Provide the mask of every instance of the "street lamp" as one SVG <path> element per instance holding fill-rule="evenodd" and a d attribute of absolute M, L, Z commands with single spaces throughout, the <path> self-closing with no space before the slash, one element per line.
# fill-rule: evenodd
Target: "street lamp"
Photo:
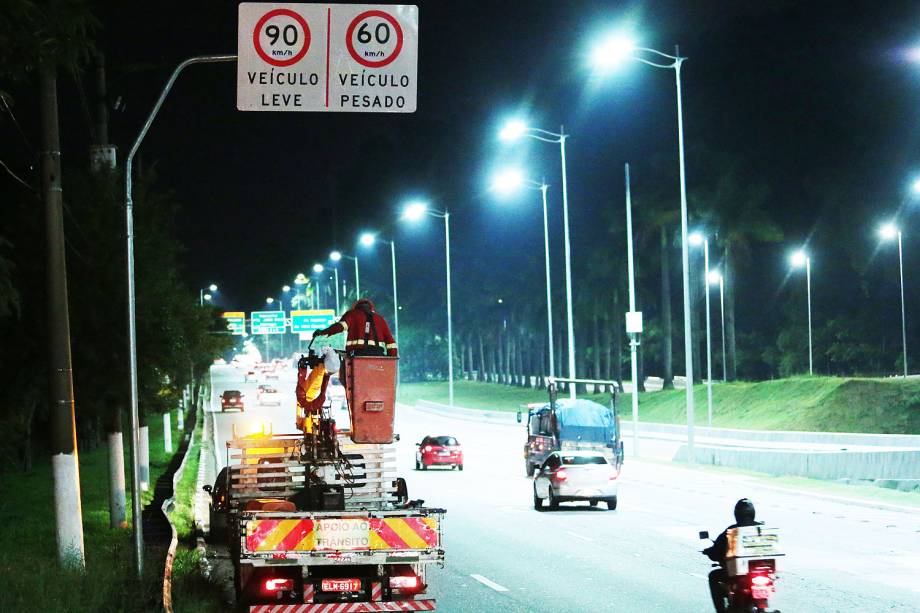
<path fill-rule="evenodd" d="M 413 201 L 406 205 L 403 212 L 402 219 L 409 221 L 419 221 L 426 215 L 444 219 L 445 239 L 446 273 L 447 324 L 448 332 L 448 373 L 449 395 L 449 405 L 454 406 L 453 365 L 452 336 L 452 313 L 451 290 L 450 245 L 449 219 L 450 215 L 448 211 L 434 211 L 429 209 L 426 203 L 419 201 Z"/>
<path fill-rule="evenodd" d="M 705 294 L 706 320 L 707 375 L 707 391 L 708 427 L 712 426 L 713 407 L 712 388 L 711 327 L 711 321 L 709 279 L 710 275 L 709 264 L 709 245 L 708 238 L 700 232 L 694 232 L 689 235 L 690 244 L 697 246 L 703 245 L 704 255 L 704 272 Z"/>
<path fill-rule="evenodd" d="M 340 311 L 340 290 L 338 269 L 339 267 L 338 263 L 342 259 L 342 255 L 338 250 L 333 250 L 329 255 L 329 259 L 335 263 L 334 271 L 335 291 L 335 308 L 337 317 Z"/>
<path fill-rule="evenodd" d="M 920 178 L 917 178 L 912 182 L 911 187 L 911 191 L 916 195 L 920 195 Z"/>
<path fill-rule="evenodd" d="M 568 364 L 569 378 L 576 379 L 576 369 L 571 267 L 571 252 L 568 209 L 565 143 L 569 135 L 565 134 L 562 125 L 559 133 L 552 132 L 528 126 L 525 122 L 519 119 L 514 119 L 507 122 L 499 133 L 500 140 L 509 141 L 514 141 L 526 136 L 546 143 L 559 144 L 560 148 L 563 202 L 563 215 L 566 291 Z M 570 398 L 575 400 L 575 384 L 568 384 Z"/>
<path fill-rule="evenodd" d="M 628 60 L 635 60 L 656 68 L 673 69 L 675 73 L 681 209 L 681 227 L 685 357 L 687 382 L 686 387 L 686 401 L 688 425 L 687 437 L 688 463 L 694 463 L 694 410 L 692 352 L 692 335 L 690 311 L 689 282 L 688 213 L 686 186 L 681 84 L 680 70 L 685 57 L 671 55 L 646 47 L 638 47 L 631 38 L 621 33 L 607 39 L 595 49 L 592 58 L 595 67 L 606 71 L 616 67 Z M 643 57 L 639 53 L 653 58 Z"/>
<path fill-rule="evenodd" d="M 886 223 L 880 228 L 879 232 L 882 239 L 887 241 L 897 238 L 898 250 L 900 287 L 901 309 L 902 331 L 903 371 L 906 380 L 908 372 L 906 334 L 906 323 L 905 300 L 904 283 L 903 260 L 902 237 L 900 229 L 892 223 Z"/>
<path fill-rule="evenodd" d="M 809 357 L 809 374 L 813 376 L 813 356 L 812 323 L 811 290 L 810 258 L 804 250 L 799 250 L 790 255 L 790 263 L 793 268 L 800 268 L 804 267 L 806 271 L 806 285 L 807 297 L 808 319 L 808 335 Z"/>
<path fill-rule="evenodd" d="M 364 247 L 369 248 L 373 246 L 377 240 L 390 244 L 391 258 L 392 282 L 394 317 L 394 328 L 395 336 L 398 343 L 399 335 L 398 315 L 399 307 L 398 302 L 395 245 L 395 241 L 392 240 L 378 239 L 377 235 L 369 232 L 364 232 L 359 239 L 359 244 Z M 397 374 L 397 384 L 399 380 Z"/>
<path fill-rule="evenodd" d="M 719 285 L 720 301 L 720 315 L 721 329 L 722 357 L 723 383 L 727 382 L 726 348 L 725 333 L 724 300 L 724 278 L 718 270 L 711 270 L 708 276 L 708 283 L 712 285 Z"/>
<path fill-rule="evenodd" d="M 271 360 L 270 353 L 270 335 L 266 334 L 265 337 L 266 356 L 266 360 Z M 274 298 L 268 296 L 265 300 L 266 305 L 270 308 L 274 302 Z"/>
<path fill-rule="evenodd" d="M 203 300 L 209 302 L 211 301 L 213 297 L 212 296 L 210 293 L 207 293 L 203 295 Z"/>
<path fill-rule="evenodd" d="M 351 256 L 334 250 L 330 255 L 330 259 L 337 262 L 343 258 L 355 261 L 354 262 L 355 276 L 356 300 L 360 298 L 360 286 L 359 265 L 357 256 Z"/>
<path fill-rule="evenodd" d="M 210 293 L 206 296 L 206 292 L 205 288 L 199 289 L 199 306 L 203 306 L 203 305 L 206 300 L 209 301 L 213 298 L 213 294 L 218 291 L 218 286 L 212 283 L 206 288 Z"/>
<path fill-rule="evenodd" d="M 495 176 L 492 185 L 493 190 L 504 194 L 512 192 L 523 186 L 534 189 L 540 189 L 542 196 L 545 267 L 547 311 L 547 316 L 549 371 L 549 377 L 555 377 L 554 348 L 552 318 L 552 309 L 548 229 L 547 194 L 548 185 L 544 181 L 536 182 L 525 178 L 522 172 L 518 169 L 508 169 Z M 501 298 L 497 302 L 502 303 Z"/>

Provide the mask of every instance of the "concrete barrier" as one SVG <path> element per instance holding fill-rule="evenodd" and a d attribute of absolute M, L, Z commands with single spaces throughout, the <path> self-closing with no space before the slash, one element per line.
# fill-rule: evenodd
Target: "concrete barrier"
<path fill-rule="evenodd" d="M 848 478 L 858 480 L 914 480 L 920 478 L 920 451 L 836 451 L 747 449 L 743 448 L 697 445 L 694 450 L 696 464 L 735 467 L 775 475 L 792 475 L 819 479 L 836 480 Z M 673 459 L 685 462 L 687 458 L 687 445 L 681 444 Z"/>
<path fill-rule="evenodd" d="M 902 447 L 920 450 L 920 435 L 819 432 L 787 431 L 772 431 L 719 428 L 696 426 L 694 430 L 696 436 L 737 440 L 745 440 L 778 443 L 809 443 L 825 445 L 857 446 Z M 640 435 L 653 438 L 656 433 L 671 435 L 686 435 L 686 425 L 651 423 L 640 423 Z M 624 422 L 624 430 L 631 427 Z"/>

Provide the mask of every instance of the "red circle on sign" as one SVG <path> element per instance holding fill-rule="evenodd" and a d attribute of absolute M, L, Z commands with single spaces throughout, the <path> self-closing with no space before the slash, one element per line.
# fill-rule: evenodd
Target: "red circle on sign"
<path fill-rule="evenodd" d="M 304 18 L 299 14 L 289 9 L 279 8 L 268 12 L 259 19 L 253 31 L 253 41 L 254 47 L 257 53 L 263 60 L 272 65 L 279 67 L 285 67 L 294 64 L 303 58 L 306 54 L 309 48 L 311 41 L 311 35 L 309 27 Z M 269 19 L 280 15 L 292 18 L 302 27 L 305 37 L 303 48 L 296 54 L 292 57 L 284 60 L 278 60 L 271 57 L 263 50 L 260 40 L 260 35 L 262 28 Z"/>
<path fill-rule="evenodd" d="M 400 52 L 403 45 L 403 32 L 397 20 L 389 14 L 383 11 L 377 10 L 372 10 L 359 14 L 350 24 L 346 33 L 346 45 L 351 56 L 359 63 L 367 67 L 374 68 L 379 68 L 388 65 L 396 59 Z M 360 22 L 369 17 L 379 17 L 387 21 L 394 27 L 397 38 L 397 42 L 392 54 L 388 57 L 378 61 L 370 61 L 363 58 L 356 52 L 352 38 L 355 29 Z"/>

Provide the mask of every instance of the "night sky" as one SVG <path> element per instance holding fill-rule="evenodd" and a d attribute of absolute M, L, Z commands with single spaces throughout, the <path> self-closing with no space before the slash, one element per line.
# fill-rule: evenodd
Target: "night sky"
<path fill-rule="evenodd" d="M 920 41 L 920 3 L 903 1 L 858 2 L 733 1 L 711 2 L 445 2 L 420 2 L 419 102 L 416 114 L 244 113 L 235 109 L 235 65 L 192 66 L 179 80 L 141 150 L 140 165 L 156 165 L 160 186 L 171 189 L 183 206 L 177 225 L 187 251 L 184 274 L 194 290 L 214 281 L 222 287 L 221 307 L 252 310 L 335 247 L 354 254 L 357 232 L 373 228 L 397 239 L 403 284 L 441 288 L 443 236 L 434 219 L 415 228 L 397 222 L 399 204 L 416 195 L 452 212 L 455 271 L 461 280 L 474 259 L 501 274 L 529 274 L 540 284 L 541 229 L 537 191 L 508 202 L 495 200 L 486 188 L 491 171 L 505 161 L 523 161 L 534 178 L 547 177 L 555 227 L 553 251 L 561 255 L 560 192 L 558 149 L 532 141 L 508 149 L 494 137 L 504 118 L 523 112 L 532 124 L 554 130 L 564 123 L 569 139 L 569 190 L 575 258 L 581 268 L 588 247 L 607 240 L 605 219 L 623 207 L 622 162 L 634 163 L 634 205 L 641 208 L 643 189 L 670 189 L 678 206 L 674 73 L 634 63 L 599 82 L 586 66 L 592 41 L 612 27 L 630 24 L 640 44 L 671 52 L 676 44 L 688 59 L 683 70 L 691 217 L 695 183 L 711 169 L 701 149 L 732 157 L 745 173 L 770 187 L 770 208 L 788 240 L 758 250 L 757 277 L 739 281 L 761 305 L 770 303 L 788 270 L 783 260 L 790 247 L 810 238 L 815 250 L 840 242 L 833 230 L 841 219 L 865 218 L 867 230 L 907 202 L 907 183 L 920 168 L 920 65 L 906 62 L 903 49 Z M 99 44 L 108 56 L 111 100 L 121 97 L 123 110 L 113 112 L 111 132 L 122 160 L 169 72 L 183 57 L 236 51 L 236 3 L 207 2 L 102 3 L 96 11 L 103 24 Z M 85 124 L 72 112 L 63 116 L 65 149 L 86 144 Z M 388 288 L 388 258 L 377 266 L 368 258 L 362 280 L 371 290 Z M 833 266 L 816 255 L 816 269 Z"/>

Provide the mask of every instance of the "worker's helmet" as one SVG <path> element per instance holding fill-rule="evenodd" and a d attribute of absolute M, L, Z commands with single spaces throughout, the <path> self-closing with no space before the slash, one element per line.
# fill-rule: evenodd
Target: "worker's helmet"
<path fill-rule="evenodd" d="M 756 513 L 754 505 L 748 498 L 742 498 L 735 504 L 734 513 L 736 523 L 740 525 L 749 525 L 754 523 Z"/>
<path fill-rule="evenodd" d="M 353 304 L 352 309 L 359 309 L 363 311 L 371 312 L 375 312 L 375 305 L 370 299 L 366 298 L 360 298 Z"/>

